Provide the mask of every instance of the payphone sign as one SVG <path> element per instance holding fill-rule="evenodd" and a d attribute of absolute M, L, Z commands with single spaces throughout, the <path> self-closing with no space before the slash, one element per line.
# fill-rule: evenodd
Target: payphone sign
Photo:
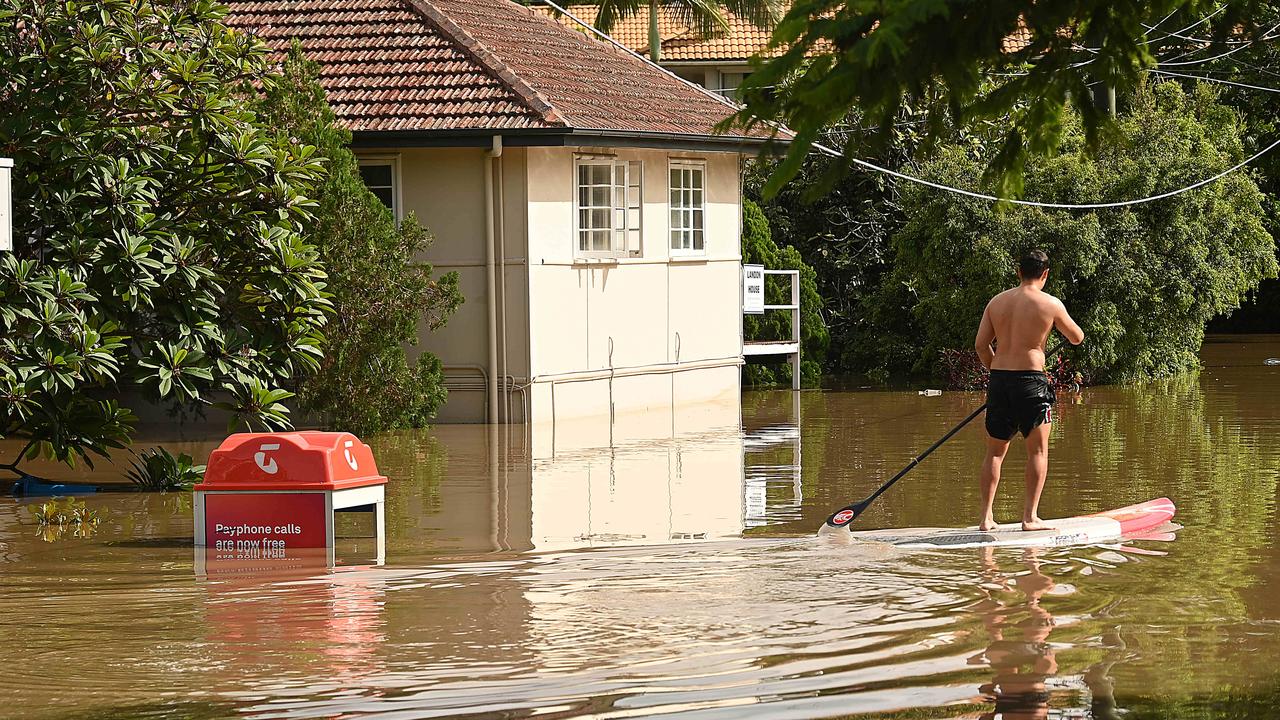
<path fill-rule="evenodd" d="M 324 492 L 306 493 L 210 493 L 205 496 L 205 546 L 212 550 L 237 552 L 254 551 L 270 552 L 298 548 L 327 548 L 329 532 Z"/>

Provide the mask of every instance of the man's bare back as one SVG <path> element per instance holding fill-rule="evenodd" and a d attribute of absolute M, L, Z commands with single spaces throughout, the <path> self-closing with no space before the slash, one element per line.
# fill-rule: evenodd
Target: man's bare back
<path fill-rule="evenodd" d="M 988 448 L 981 475 L 981 487 L 984 507 L 978 529 L 987 530 L 996 527 L 992 513 L 995 492 L 999 482 L 1002 463 L 1014 433 L 1020 431 L 1027 440 L 1026 494 L 1022 522 L 1023 530 L 1049 529 L 1038 516 L 1038 504 L 1048 467 L 1048 442 L 1055 394 L 1044 372 L 1045 340 L 1054 327 L 1070 342 L 1077 344 L 1083 341 L 1084 333 L 1070 316 L 1061 301 L 1042 291 L 1048 276 L 1048 257 L 1041 251 L 1031 251 L 1020 261 L 1018 272 L 1021 285 L 994 296 L 985 309 L 975 341 L 975 348 L 982 362 L 990 371 L 986 421 Z"/>
<path fill-rule="evenodd" d="M 976 344 L 980 356 L 988 369 L 1009 370 L 1044 370 L 1045 343 L 1050 330 L 1056 325 L 1061 333 L 1070 340 L 1078 336 L 1077 344 L 1083 337 L 1083 333 L 1071 318 L 1062 302 L 1055 297 L 1043 291 L 1033 283 L 1025 283 L 996 295 L 988 304 L 983 317 Z M 991 347 L 995 340 L 999 340 L 993 353 Z"/>

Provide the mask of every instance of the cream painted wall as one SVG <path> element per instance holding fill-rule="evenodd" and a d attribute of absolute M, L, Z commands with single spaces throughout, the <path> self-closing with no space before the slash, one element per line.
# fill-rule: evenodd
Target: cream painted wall
<path fill-rule="evenodd" d="M 421 327 L 419 345 L 409 350 L 412 356 L 426 350 L 437 355 L 445 366 L 449 398 L 437 419 L 442 422 L 482 422 L 486 407 L 483 377 L 476 368 L 487 365 L 487 309 L 486 305 L 484 175 L 485 150 L 473 148 L 412 148 L 366 154 L 397 159 L 402 217 L 412 212 L 436 239 L 421 259 L 434 265 L 438 274 L 456 270 L 465 301 L 444 327 L 432 333 Z M 527 202 L 524 148 L 506 148 L 495 166 L 495 192 L 504 209 L 500 227 L 506 262 L 504 282 L 507 325 L 504 333 L 499 325 L 499 361 L 505 356 L 512 386 L 526 383 L 528 376 L 528 347 L 526 243 Z M 512 399 L 512 413 L 516 421 L 521 420 L 519 399 Z M 504 298 L 498 296 L 499 312 Z"/>
<path fill-rule="evenodd" d="M 715 386 L 697 388 L 700 397 L 737 393 L 741 351 L 740 224 L 741 220 L 740 161 L 736 153 L 695 153 L 623 148 L 612 149 L 530 148 L 527 155 L 528 189 L 531 370 L 535 384 L 591 371 L 623 373 L 643 369 L 677 371 L 677 364 L 723 362 L 731 371 L 709 374 L 704 367 L 676 373 L 702 372 Z M 574 158 L 578 155 L 611 155 L 620 160 L 644 163 L 641 256 L 602 261 L 575 259 L 573 230 Z M 698 257 L 673 257 L 669 248 L 668 171 L 671 160 L 697 160 L 706 163 L 706 252 Z M 599 392 L 586 385 L 562 392 L 557 383 L 554 414 L 557 422 L 600 413 Z M 613 380 L 612 407 L 614 415 L 645 409 L 656 402 L 653 388 L 639 389 L 644 383 L 623 383 Z M 550 393 L 534 390 L 533 420 L 548 420 L 552 414 Z M 664 402 L 686 403 L 691 399 L 670 390 L 681 386 L 668 376 Z"/>
<path fill-rule="evenodd" d="M 500 333 L 499 359 L 505 358 L 510 385 L 528 389 L 510 398 L 511 422 L 584 421 L 584 439 L 608 438 L 611 425 L 599 420 L 646 424 L 631 418 L 677 405 L 737 398 L 741 357 L 740 225 L 741 221 L 740 158 L 736 153 L 694 153 L 630 148 L 598 149 L 508 147 L 493 167 L 501 205 L 499 235 L 504 238 L 506 327 Z M 484 231 L 484 150 L 472 148 L 414 148 L 376 154 L 397 158 L 402 214 L 414 213 L 436 238 L 423 257 L 441 272 L 458 271 L 465 303 L 442 330 L 426 333 L 416 350 L 434 352 L 446 366 L 450 398 L 438 419 L 442 422 L 478 422 L 485 417 L 484 379 L 479 370 L 487 365 L 487 323 Z M 573 230 L 574 160 L 577 152 L 643 162 L 642 253 L 637 257 L 585 262 L 575 257 Z M 668 168 L 671 160 L 697 160 L 706 163 L 706 253 L 697 257 L 673 257 L 669 249 Z"/>

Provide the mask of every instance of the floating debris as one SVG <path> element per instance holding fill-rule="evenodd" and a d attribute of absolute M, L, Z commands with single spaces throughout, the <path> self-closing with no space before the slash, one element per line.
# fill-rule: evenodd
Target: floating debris
<path fill-rule="evenodd" d="M 1280 358 L 1267 358 L 1264 362 L 1265 365 L 1272 366 L 1280 366 Z"/>
<path fill-rule="evenodd" d="M 918 394 L 923 396 L 930 397 L 936 397 L 942 395 L 942 390 L 936 389 L 926 389 L 918 392 Z"/>

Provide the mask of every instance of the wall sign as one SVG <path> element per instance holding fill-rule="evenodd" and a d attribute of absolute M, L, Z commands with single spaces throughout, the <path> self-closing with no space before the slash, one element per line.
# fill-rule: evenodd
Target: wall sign
<path fill-rule="evenodd" d="M 764 267 L 760 265 L 743 265 L 743 314 L 764 314 Z"/>

